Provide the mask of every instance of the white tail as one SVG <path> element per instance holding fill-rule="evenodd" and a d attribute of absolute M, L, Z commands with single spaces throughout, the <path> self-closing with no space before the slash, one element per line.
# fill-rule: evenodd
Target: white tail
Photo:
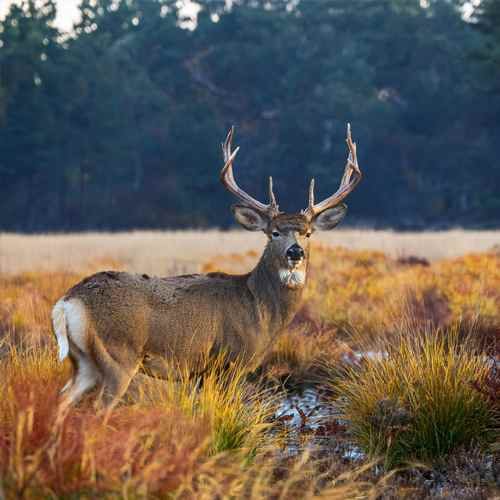
<path fill-rule="evenodd" d="M 52 319 L 54 332 L 56 336 L 59 348 L 59 360 L 62 361 L 66 358 L 69 352 L 69 344 L 68 337 L 67 324 L 65 310 L 65 303 L 63 299 L 62 299 L 57 302 L 52 311 Z"/>

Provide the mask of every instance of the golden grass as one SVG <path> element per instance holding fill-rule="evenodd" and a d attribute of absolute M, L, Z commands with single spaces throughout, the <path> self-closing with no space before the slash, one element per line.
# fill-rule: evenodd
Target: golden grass
<path fill-rule="evenodd" d="M 269 445 L 270 436 L 265 436 L 271 417 L 276 411 L 277 400 L 271 393 L 247 382 L 245 367 L 238 361 L 227 364 L 224 356 L 220 356 L 210 362 L 208 370 L 200 377 L 193 377 L 189 369 L 166 364 L 167 380 L 144 378 L 138 394 L 134 399 L 136 404 L 167 408 L 177 408 L 188 417 L 200 419 L 204 421 L 211 437 L 208 449 L 209 455 L 231 450 L 237 450 L 249 456 L 265 446 L 265 442 Z"/>
<path fill-rule="evenodd" d="M 473 321 L 480 317 L 485 329 L 499 327 L 500 313 L 500 256 L 494 253 L 472 254 L 444 261 L 438 261 L 429 266 L 408 266 L 377 252 L 352 253 L 338 247 L 335 251 L 323 249 L 313 261 L 313 274 L 316 268 L 331 278 L 325 280 L 315 279 L 309 290 L 311 308 L 321 320 L 334 325 L 349 325 L 359 331 L 374 335 L 382 328 L 390 330 L 399 323 L 400 318 L 408 314 L 416 321 L 436 327 L 446 327 L 458 322 Z"/>
<path fill-rule="evenodd" d="M 95 494 L 115 492 L 126 497 L 129 492 L 144 494 L 173 491 L 185 480 L 185 476 L 193 472 L 207 435 L 202 422 L 187 418 L 176 409 L 148 409 L 137 406 L 120 407 L 107 418 L 97 413 L 88 402 L 64 415 L 58 411 L 58 393 L 63 381 L 64 365 L 57 363 L 54 352 L 43 348 L 22 353 L 12 346 L 9 356 L 0 361 L 0 374 L 2 381 L 0 400 L 0 469 L 5 488 L 12 496 L 34 498 L 50 495 L 63 495 L 89 490 Z"/>
<path fill-rule="evenodd" d="M 135 272 L 162 275 L 178 274 L 198 271 L 203 262 L 219 254 L 242 253 L 253 250 L 260 254 L 267 240 L 262 234 L 236 230 L 227 231 L 213 230 L 197 231 L 136 231 L 116 233 L 87 233 L 52 235 L 27 235 L 0 233 L 0 273 L 16 274 L 27 271 L 44 271 L 85 272 L 89 261 L 111 258 L 121 262 L 126 269 Z M 357 251 L 369 249 L 383 252 L 392 258 L 413 255 L 433 260 L 456 257 L 472 252 L 485 252 L 500 243 L 500 231 L 481 231 L 455 230 L 431 232 L 405 232 L 341 229 L 330 232 L 314 234 L 314 242 L 335 246 L 341 245 L 346 248 Z"/>
<path fill-rule="evenodd" d="M 281 440 L 270 428 L 275 405 L 275 397 L 247 380 L 243 368 L 237 364 L 224 371 L 217 363 L 201 382 L 178 370 L 166 381 L 143 384 L 127 405 L 118 406 L 107 418 L 95 410 L 91 395 L 66 415 L 57 414 L 58 393 L 69 374 L 70 364 L 57 364 L 49 314 L 55 301 L 72 285 L 92 271 L 114 268 L 161 274 L 199 270 L 248 271 L 258 258 L 264 242 L 260 235 L 236 232 L 190 232 L 30 236 L 0 235 L 0 474 L 7 497 L 39 497 L 167 498 L 375 498 L 384 486 L 376 482 L 371 463 L 341 478 L 333 459 L 326 463 L 313 453 L 287 458 L 280 453 Z M 291 328 L 279 339 L 265 372 L 269 378 L 283 380 L 291 376 L 294 382 L 316 381 L 325 375 L 324 365 L 356 360 L 355 350 L 368 346 L 391 351 L 391 359 L 367 361 L 372 372 L 353 370 L 341 389 L 345 397 L 351 397 L 352 428 L 366 448 L 391 457 L 386 464 L 411 456 L 425 459 L 454 448 L 442 438 L 437 446 L 423 426 L 404 442 L 402 429 L 377 427 L 378 435 L 363 424 L 371 414 L 397 412 L 401 407 L 427 421 L 428 429 L 447 426 L 445 416 L 435 410 L 452 404 L 452 396 L 457 396 L 456 414 L 480 406 L 494 386 L 481 390 L 482 361 L 463 345 L 463 332 L 470 323 L 477 325 L 474 335 L 487 337 L 491 353 L 497 355 L 500 330 L 500 254 L 496 251 L 476 252 L 495 243 L 498 233 L 449 232 L 414 235 L 371 232 L 342 231 L 331 237 L 352 247 L 331 247 L 316 243 L 313 248 L 310 280 L 305 302 Z M 421 330 L 435 333 L 439 329 L 447 334 L 440 337 L 412 337 Z M 430 263 L 398 258 L 410 254 L 429 257 Z M 483 426 L 480 411 L 469 430 Z M 405 336 L 401 336 L 401 318 L 409 318 Z M 449 333 L 460 326 L 461 330 L 450 344 Z M 426 406 L 422 404 L 424 394 L 433 394 Z M 370 435 L 372 449 L 361 436 Z M 233 255 L 217 256 L 221 249 Z M 354 250 L 358 244 L 373 248 Z M 383 347 L 389 338 L 392 348 Z"/>

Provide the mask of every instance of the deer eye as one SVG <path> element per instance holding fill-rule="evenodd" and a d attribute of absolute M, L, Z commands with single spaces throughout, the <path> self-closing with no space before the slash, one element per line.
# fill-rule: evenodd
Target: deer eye
<path fill-rule="evenodd" d="M 280 233 L 277 231 L 273 231 L 272 234 L 273 237 L 276 238 L 280 236 Z"/>

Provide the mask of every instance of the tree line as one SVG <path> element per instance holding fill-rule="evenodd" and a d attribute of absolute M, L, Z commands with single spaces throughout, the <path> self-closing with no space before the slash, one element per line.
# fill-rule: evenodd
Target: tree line
<path fill-rule="evenodd" d="M 350 223 L 404 229 L 462 227 L 498 227 L 500 219 L 500 35 L 500 1 L 484 0 L 476 7 L 460 0 L 197 0 L 197 17 L 188 19 L 178 0 L 81 0 L 79 19 L 70 33 L 62 33 L 54 23 L 57 8 L 54 0 L 25 0 L 12 6 L 0 25 L 0 230 L 23 231 L 229 226 L 231 197 L 221 187 L 217 176 L 222 165 L 220 144 L 231 125 L 236 125 L 235 143 L 242 146 L 234 167 L 239 184 L 256 197 L 265 198 L 267 175 L 273 175 L 280 208 L 292 212 L 306 207 L 308 179 L 315 176 L 318 199 L 337 188 L 346 159 L 345 126 L 351 122 L 365 179 L 350 199 Z"/>

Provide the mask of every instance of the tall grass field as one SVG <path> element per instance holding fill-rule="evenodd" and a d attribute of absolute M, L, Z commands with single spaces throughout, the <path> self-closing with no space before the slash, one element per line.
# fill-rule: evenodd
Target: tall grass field
<path fill-rule="evenodd" d="M 257 372 L 249 375 L 242 364 L 215 358 L 201 378 L 167 364 L 167 379 L 136 378 L 121 403 L 105 413 L 92 392 L 73 409 L 59 407 L 59 392 L 71 374 L 71 363 L 58 361 L 50 320 L 51 308 L 67 289 L 87 275 L 100 270 L 116 269 L 160 275 L 218 271 L 246 273 L 257 261 L 266 241 L 263 236 L 235 231 L 212 231 L 147 232 L 34 235 L 0 234 L 0 499 L 78 498 L 281 499 L 445 498 L 500 499 L 500 232 L 451 231 L 432 233 L 397 233 L 388 231 L 342 230 L 318 237 L 312 246 L 310 277 L 303 306 L 286 332 L 276 342 L 271 356 Z"/>

